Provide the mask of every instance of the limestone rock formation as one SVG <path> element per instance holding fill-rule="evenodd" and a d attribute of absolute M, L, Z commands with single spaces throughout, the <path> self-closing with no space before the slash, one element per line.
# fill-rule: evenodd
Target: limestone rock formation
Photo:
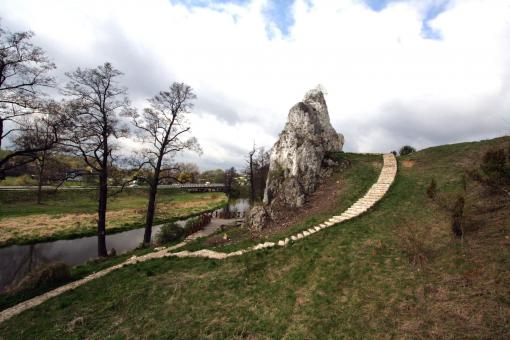
<path fill-rule="evenodd" d="M 344 137 L 336 132 L 331 125 L 327 105 L 321 90 L 317 88 L 307 92 L 303 100 L 292 107 L 289 113 L 287 122 L 272 150 L 270 157 L 270 166 L 264 194 L 264 207 L 255 207 L 247 224 L 253 229 L 260 229 L 260 223 L 277 215 L 278 210 L 299 207 L 305 203 L 308 195 L 314 192 L 319 181 L 327 172 L 324 166 L 324 158 L 327 152 L 341 151 L 344 143 Z"/>
<path fill-rule="evenodd" d="M 258 231 L 268 224 L 270 218 L 270 214 L 267 206 L 256 205 L 251 208 L 246 214 L 245 219 L 245 224 L 250 230 L 254 231 Z"/>
<path fill-rule="evenodd" d="M 325 154 L 331 151 L 341 151 L 343 146 L 343 135 L 337 133 L 331 125 L 328 110 L 324 96 L 320 89 L 316 88 L 307 92 L 302 101 L 293 106 L 290 110 L 286 124 L 271 152 L 269 172 L 264 195 L 264 204 L 273 208 L 277 206 L 291 208 L 302 206 L 306 200 L 306 196 L 314 191 L 321 176 L 322 164 Z"/>

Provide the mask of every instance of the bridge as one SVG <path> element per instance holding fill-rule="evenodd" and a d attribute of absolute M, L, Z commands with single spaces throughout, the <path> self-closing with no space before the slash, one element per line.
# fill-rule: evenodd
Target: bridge
<path fill-rule="evenodd" d="M 176 189 L 180 189 L 185 190 L 189 192 L 220 192 L 225 190 L 225 185 L 222 183 L 186 183 L 184 184 L 180 184 L 160 185 L 157 187 L 161 188 Z"/>

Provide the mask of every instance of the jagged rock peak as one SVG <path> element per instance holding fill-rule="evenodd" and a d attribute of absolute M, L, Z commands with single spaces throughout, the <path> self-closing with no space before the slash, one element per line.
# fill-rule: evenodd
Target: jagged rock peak
<path fill-rule="evenodd" d="M 274 201 L 285 206 L 292 207 L 301 206 L 305 201 L 307 195 L 314 191 L 321 174 L 322 161 L 326 152 L 341 150 L 343 145 L 343 137 L 336 133 L 331 125 L 327 106 L 322 89 L 318 87 L 307 92 L 302 101 L 293 106 L 289 111 L 288 120 L 285 126 L 272 150 L 270 161 L 270 173 L 267 181 L 264 202 L 272 205 Z"/>
<path fill-rule="evenodd" d="M 320 180 L 328 175 L 331 171 L 324 164 L 324 157 L 328 152 L 341 151 L 343 144 L 343 136 L 335 131 L 331 124 L 327 106 L 322 89 L 318 87 L 307 92 L 302 101 L 297 103 L 290 109 L 287 122 L 271 152 L 269 171 L 264 194 L 264 206 L 255 206 L 248 215 L 247 224 L 251 229 L 260 229 L 270 220 L 278 219 L 279 212 L 291 208 L 301 207 L 306 201 L 307 196 L 314 192 Z"/>

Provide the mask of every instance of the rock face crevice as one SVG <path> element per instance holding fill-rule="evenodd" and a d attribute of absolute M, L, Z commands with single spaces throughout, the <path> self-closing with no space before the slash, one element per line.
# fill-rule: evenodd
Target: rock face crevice
<path fill-rule="evenodd" d="M 248 224 L 252 229 L 260 229 L 265 221 L 275 217 L 280 209 L 289 209 L 301 207 L 306 201 L 308 195 L 314 192 L 320 180 L 329 173 L 322 164 L 327 153 L 342 150 L 344 140 L 342 135 L 337 133 L 331 125 L 327 105 L 322 91 L 317 88 L 307 92 L 302 101 L 296 104 L 290 109 L 287 122 L 277 141 L 271 150 L 269 171 L 264 194 L 263 206 L 254 207 L 249 215 Z"/>

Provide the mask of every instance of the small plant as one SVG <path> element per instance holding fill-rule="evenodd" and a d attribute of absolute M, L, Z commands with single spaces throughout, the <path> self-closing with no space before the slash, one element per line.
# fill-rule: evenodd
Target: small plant
<path fill-rule="evenodd" d="M 498 149 L 496 150 L 490 150 L 485 153 L 482 160 L 482 163 L 478 169 L 473 170 L 468 173 L 472 179 L 491 189 L 495 192 L 505 193 L 510 196 L 510 149 L 507 156 L 504 149 Z"/>
<path fill-rule="evenodd" d="M 463 174 L 461 178 L 461 186 L 464 192 L 466 192 L 468 187 L 468 183 L 467 178 L 465 174 Z"/>
<path fill-rule="evenodd" d="M 435 200 L 437 197 L 438 192 L 437 185 L 437 184 L 434 178 L 433 177 L 428 187 L 426 192 L 428 197 L 433 200 Z"/>
<path fill-rule="evenodd" d="M 163 225 L 160 230 L 156 236 L 156 243 L 159 244 L 163 244 L 175 241 L 183 237 L 184 233 L 184 230 L 175 223 L 170 223 Z"/>
<path fill-rule="evenodd" d="M 451 223 L 452 231 L 456 237 L 462 237 L 464 233 L 463 228 L 463 222 L 464 212 L 465 200 L 463 196 L 459 196 L 456 201 L 452 209 L 452 221 Z"/>
<path fill-rule="evenodd" d="M 430 229 L 425 229 L 417 228 L 413 223 L 408 223 L 406 228 L 399 236 L 403 248 L 408 258 L 410 263 L 414 266 L 419 267 L 423 267 L 426 265 L 433 253 L 432 244 L 430 240 Z"/>
<path fill-rule="evenodd" d="M 426 191 L 427 196 L 442 209 L 446 211 L 450 214 L 451 218 L 451 228 L 454 235 L 458 237 L 462 237 L 464 233 L 463 225 L 464 223 L 464 214 L 465 200 L 463 196 L 458 196 L 457 200 L 453 204 L 449 204 L 447 200 L 440 196 L 438 188 L 437 183 L 434 178 L 433 178 L 427 188 Z M 464 192 L 466 191 L 466 187 L 465 178 L 461 182 Z"/>
<path fill-rule="evenodd" d="M 416 152 L 416 149 L 413 147 L 409 145 L 404 145 L 406 146 L 401 147 L 399 151 L 400 156 L 403 156 Z"/>

